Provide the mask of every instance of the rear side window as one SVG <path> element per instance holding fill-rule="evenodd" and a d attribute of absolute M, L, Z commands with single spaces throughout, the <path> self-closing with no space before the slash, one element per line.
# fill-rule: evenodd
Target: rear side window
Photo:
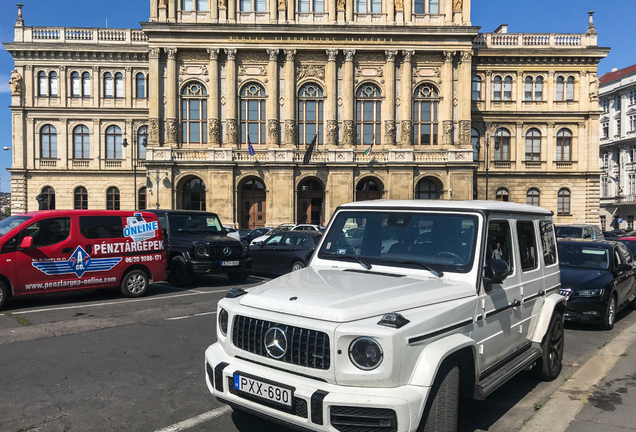
<path fill-rule="evenodd" d="M 124 238 L 122 219 L 120 216 L 82 216 L 79 218 L 80 224 L 80 231 L 83 237 L 87 239 Z"/>
<path fill-rule="evenodd" d="M 521 265 L 522 271 L 528 271 L 537 268 L 538 264 L 537 253 L 537 244 L 535 234 L 534 225 L 532 221 L 517 221 L 517 232 L 519 248 L 520 249 Z"/>
<path fill-rule="evenodd" d="M 553 232 L 553 225 L 551 221 L 540 221 L 539 223 L 542 243 L 544 263 L 545 267 L 556 263 L 556 241 Z"/>
<path fill-rule="evenodd" d="M 514 269 L 514 260 L 511 259 L 512 255 L 512 240 L 510 227 L 508 221 L 493 220 L 489 222 L 488 231 L 487 252 L 486 259 L 502 259 L 508 264 L 509 272 L 512 273 Z"/>

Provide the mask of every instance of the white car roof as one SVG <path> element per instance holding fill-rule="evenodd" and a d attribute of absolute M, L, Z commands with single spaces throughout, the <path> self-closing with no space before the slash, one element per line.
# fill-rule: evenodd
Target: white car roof
<path fill-rule="evenodd" d="M 468 201 L 452 200 L 428 200 L 424 199 L 410 200 L 389 200 L 382 199 L 378 200 L 365 201 L 349 203 L 339 206 L 346 209 L 365 208 L 379 209 L 392 208 L 431 210 L 432 209 L 455 210 L 472 210 L 485 211 L 508 212 L 523 213 L 545 215 L 553 215 L 552 211 L 541 207 L 523 204 L 498 201 L 472 200 Z"/>

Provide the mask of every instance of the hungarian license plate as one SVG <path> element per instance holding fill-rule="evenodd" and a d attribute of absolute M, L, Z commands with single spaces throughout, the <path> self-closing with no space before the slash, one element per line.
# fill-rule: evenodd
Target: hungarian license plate
<path fill-rule="evenodd" d="M 222 261 L 221 264 L 221 266 L 239 266 L 239 261 Z"/>
<path fill-rule="evenodd" d="M 287 407 L 292 408 L 293 389 L 279 384 L 266 381 L 239 373 L 234 373 L 234 388 L 239 391 L 249 394 L 264 400 L 277 404 L 281 404 Z"/>

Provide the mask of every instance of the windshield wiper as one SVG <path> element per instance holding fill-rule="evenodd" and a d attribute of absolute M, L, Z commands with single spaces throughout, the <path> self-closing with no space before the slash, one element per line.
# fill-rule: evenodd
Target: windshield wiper
<path fill-rule="evenodd" d="M 409 264 L 418 265 L 429 271 L 438 277 L 442 277 L 443 276 L 443 272 L 441 270 L 437 270 L 433 269 L 424 263 L 419 261 L 402 260 L 396 259 L 382 259 L 381 262 L 392 263 L 405 264 Z"/>
<path fill-rule="evenodd" d="M 358 257 L 354 255 L 337 254 L 333 256 L 339 258 L 345 258 L 353 260 L 357 262 L 362 265 L 365 269 L 366 270 L 371 270 L 372 266 L 371 264 L 364 261 Z"/>

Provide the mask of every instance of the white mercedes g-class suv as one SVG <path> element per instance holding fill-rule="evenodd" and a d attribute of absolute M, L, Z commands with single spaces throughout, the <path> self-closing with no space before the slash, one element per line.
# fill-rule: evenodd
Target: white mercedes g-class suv
<path fill-rule="evenodd" d="M 519 372 L 529 369 L 542 380 L 554 380 L 561 372 L 564 341 L 563 320 L 566 300 L 559 294 L 560 274 L 551 211 L 527 205 L 489 201 L 380 200 L 345 204 L 337 209 L 308 267 L 260 285 L 248 293 L 241 289 L 232 289 L 218 304 L 217 341 L 205 351 L 206 383 L 213 396 L 235 408 L 303 430 L 352 432 L 409 431 L 456 431 L 459 396 L 482 399 Z M 363 230 L 363 235 L 347 235 L 348 230 Z"/>

